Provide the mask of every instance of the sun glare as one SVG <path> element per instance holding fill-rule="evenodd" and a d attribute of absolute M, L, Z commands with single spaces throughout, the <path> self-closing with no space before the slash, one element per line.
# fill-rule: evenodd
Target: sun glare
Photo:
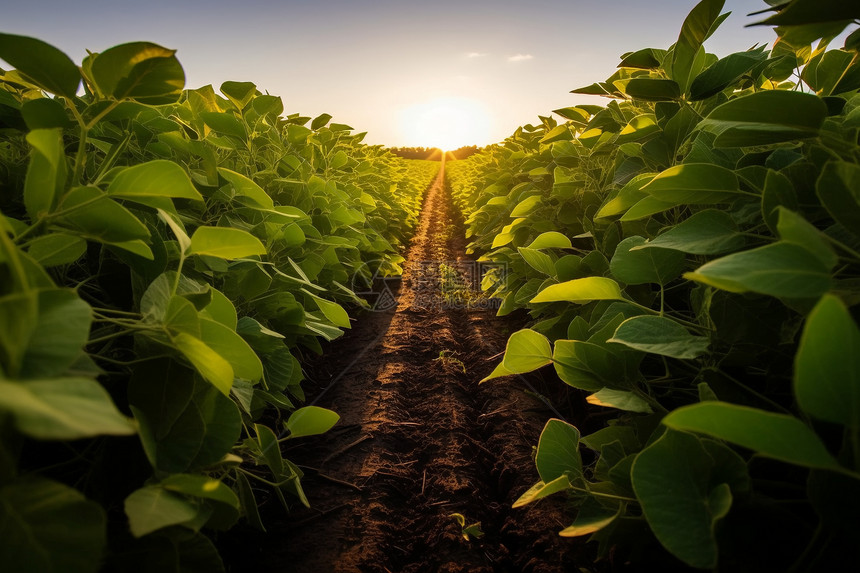
<path fill-rule="evenodd" d="M 491 117 L 484 105 L 477 101 L 465 98 L 445 97 L 430 100 L 410 106 L 401 112 L 400 123 L 401 132 L 408 146 L 437 147 L 443 150 L 452 150 L 469 145 L 485 145 L 490 137 L 491 125 Z"/>

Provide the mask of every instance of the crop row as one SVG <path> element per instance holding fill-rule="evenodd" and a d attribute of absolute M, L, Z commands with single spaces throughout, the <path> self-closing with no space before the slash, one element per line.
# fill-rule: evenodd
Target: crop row
<path fill-rule="evenodd" d="M 357 295 L 373 277 L 400 273 L 400 252 L 415 223 L 423 191 L 438 170 L 438 163 L 399 159 L 325 115 L 313 118 L 285 114 L 281 100 L 244 81 L 184 91 L 184 72 L 173 51 L 151 43 L 129 43 L 88 55 L 79 66 L 54 47 L 34 38 L 0 34 L 0 56 L 16 68 L 0 75 L 0 451 L 0 552 L 6 569 L 18 572 L 87 572 L 104 566 L 121 571 L 223 570 L 217 551 L 203 532 L 228 530 L 241 516 L 262 530 L 256 496 L 306 504 L 300 468 L 281 455 L 280 443 L 328 431 L 338 414 L 315 406 L 297 407 L 303 401 L 301 356 L 321 351 L 320 339 L 333 340 L 351 325 L 344 306 L 367 306 Z"/>
<path fill-rule="evenodd" d="M 509 272 L 486 277 L 485 288 L 502 300 L 500 315 L 526 308 L 536 322 L 510 336 L 504 357 L 485 381 L 551 366 L 560 380 L 597 410 L 587 431 L 557 417 L 548 421 L 537 446 L 535 460 L 539 481 L 514 504 L 523 506 L 564 491 L 576 512 L 561 536 L 592 536 L 601 558 L 624 561 L 732 571 L 841 570 L 857 562 L 856 525 L 860 495 L 860 338 L 856 315 L 860 300 L 860 31 L 851 32 L 841 49 L 829 45 L 860 13 L 856 4 L 837 1 L 787 1 L 765 23 L 778 26 L 779 39 L 770 51 L 763 46 L 717 58 L 702 46 L 725 18 L 722 0 L 702 0 L 686 18 L 677 42 L 667 49 L 649 48 L 623 55 L 617 71 L 607 80 L 574 91 L 612 98 L 606 106 L 582 105 L 556 110 L 566 121 L 560 124 L 548 116 L 447 170 L 458 204 L 466 212 L 470 249 Z"/>

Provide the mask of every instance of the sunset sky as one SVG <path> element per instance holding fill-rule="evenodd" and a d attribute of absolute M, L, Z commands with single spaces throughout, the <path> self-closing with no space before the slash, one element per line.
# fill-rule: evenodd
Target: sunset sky
<path fill-rule="evenodd" d="M 519 125 L 529 123 L 559 107 L 606 100 L 567 93 L 572 89 L 605 79 L 613 72 L 622 53 L 646 47 L 666 48 L 676 40 L 680 27 L 695 0 L 438 0 L 430 3 L 407 0 L 251 0 L 227 2 L 223 0 L 148 0 L 136 3 L 123 0 L 28 0 L 3 9 L 0 31 L 37 37 L 60 48 L 79 64 L 87 50 L 100 51 L 117 44 L 145 39 L 176 50 L 190 88 L 231 80 L 255 82 L 260 90 L 282 97 L 287 113 L 299 112 L 305 115 L 332 114 L 335 120 L 369 132 L 366 141 L 392 146 L 486 144 L 503 140 Z M 776 39 L 770 27 L 743 27 L 761 18 L 746 14 L 768 7 L 762 0 L 727 0 L 725 9 L 733 13 L 705 47 L 721 56 Z"/>

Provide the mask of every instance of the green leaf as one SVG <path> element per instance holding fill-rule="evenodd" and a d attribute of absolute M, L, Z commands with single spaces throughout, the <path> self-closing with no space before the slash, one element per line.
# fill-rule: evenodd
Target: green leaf
<path fill-rule="evenodd" d="M 641 174 L 632 179 L 621 188 L 615 196 L 604 204 L 594 216 L 595 219 L 601 219 L 624 213 L 626 211 L 648 195 L 642 188 L 653 179 L 654 174 Z"/>
<path fill-rule="evenodd" d="M 745 240 L 731 216 L 726 212 L 713 209 L 707 209 L 697 213 L 655 238 L 642 244 L 632 247 L 630 251 L 636 251 L 656 247 L 700 255 L 713 254 L 719 254 L 737 250 L 745 245 Z"/>
<path fill-rule="evenodd" d="M 297 410 L 291 414 L 285 425 L 290 434 L 289 438 L 295 438 L 321 434 L 326 432 L 334 426 L 340 418 L 338 414 L 330 410 L 314 406 L 306 406 Z"/>
<path fill-rule="evenodd" d="M 721 59 L 701 73 L 694 79 L 690 87 L 690 101 L 696 101 L 706 99 L 734 85 L 746 74 L 767 58 L 766 53 L 761 49 L 735 53 Z"/>
<path fill-rule="evenodd" d="M 624 365 L 617 355 L 609 350 L 605 345 L 590 342 L 575 340 L 556 340 L 552 358 L 556 372 L 561 380 L 572 387 L 592 392 L 597 392 L 605 386 L 623 384 L 625 380 Z"/>
<path fill-rule="evenodd" d="M 515 374 L 516 373 L 509 371 L 504 365 L 503 361 L 498 364 L 490 374 L 482 379 L 481 379 L 479 383 L 483 383 L 496 378 L 507 376 Z"/>
<path fill-rule="evenodd" d="M 785 6 L 776 14 L 757 24 L 762 24 L 776 26 L 785 26 L 806 25 L 816 23 L 850 20 L 860 18 L 860 8 L 855 4 L 838 0 L 794 0 L 790 2 L 784 2 Z"/>
<path fill-rule="evenodd" d="M 750 291 L 777 297 L 796 298 L 817 298 L 831 288 L 831 276 L 828 268 L 814 255 L 808 250 L 795 244 L 784 242 L 779 242 L 750 250 L 732 254 L 705 264 L 694 272 L 685 273 L 684 278 L 706 284 L 726 291 L 739 293 Z"/>
<path fill-rule="evenodd" d="M 202 341 L 215 352 L 230 363 L 235 377 L 242 378 L 254 382 L 259 381 L 263 375 L 263 366 L 260 359 L 247 343 L 232 329 L 218 322 L 202 318 L 199 322 Z"/>
<path fill-rule="evenodd" d="M 311 294 L 311 296 L 325 316 L 330 321 L 336 326 L 349 329 L 351 325 L 349 317 L 347 313 L 342 306 L 336 303 Z"/>
<path fill-rule="evenodd" d="M 618 80 L 613 84 L 624 93 L 636 100 L 651 101 L 655 102 L 660 101 L 672 101 L 680 99 L 681 93 L 680 86 L 676 81 L 668 79 L 648 78 L 634 78 L 627 80 Z"/>
<path fill-rule="evenodd" d="M 509 215 L 511 217 L 523 217 L 527 215 L 537 207 L 541 205 L 544 201 L 543 195 L 533 195 L 521 201 L 515 206 Z"/>
<path fill-rule="evenodd" d="M 64 233 L 52 233 L 35 238 L 29 243 L 28 254 L 37 262 L 46 267 L 65 265 L 76 261 L 86 252 L 87 244 L 85 240 L 75 235 Z"/>
<path fill-rule="evenodd" d="M 545 483 L 550 483 L 569 472 L 572 478 L 580 477 L 582 473 L 582 463 L 578 448 L 580 434 L 578 429 L 565 421 L 553 418 L 547 421 L 541 433 L 535 457 L 535 464 L 541 479 Z"/>
<path fill-rule="evenodd" d="M 706 163 L 689 163 L 672 167 L 662 172 L 655 177 L 646 185 L 642 189 L 656 200 L 677 205 L 688 204 L 706 204 L 729 203 L 741 196 L 738 178 L 733 171 L 717 165 Z"/>
<path fill-rule="evenodd" d="M 204 475 L 176 474 L 169 476 L 158 484 L 161 488 L 190 496 L 212 500 L 239 509 L 239 500 L 233 490 L 221 481 Z"/>
<path fill-rule="evenodd" d="M 653 410 L 648 402 L 636 394 L 632 392 L 616 390 L 608 388 L 603 389 L 587 397 L 586 399 L 588 403 L 593 405 L 614 408 L 625 411 L 651 414 Z"/>
<path fill-rule="evenodd" d="M 813 137 L 817 136 L 827 114 L 827 105 L 817 96 L 796 91 L 778 90 L 765 90 L 731 100 L 717 107 L 700 123 L 700 127 L 719 134 L 714 142 L 714 147 L 741 147 L 765 145 Z"/>
<path fill-rule="evenodd" d="M 100 505 L 87 499 L 78 491 L 60 483 L 32 475 L 26 478 L 4 485 L 0 491 L 0 551 L 4 556 L 4 570 L 24 573 L 95 573 L 101 569 L 106 542 L 106 517 Z"/>
<path fill-rule="evenodd" d="M 19 431 L 29 436 L 40 439 L 69 440 L 105 435 L 129 435 L 135 433 L 134 425 L 117 410 L 106 390 L 95 380 L 77 377 L 69 378 L 37 379 L 17 382 L 0 379 L 0 409 L 11 414 Z"/>
<path fill-rule="evenodd" d="M 124 168 L 115 175 L 107 189 L 107 193 L 112 196 L 131 198 L 140 197 L 162 197 L 181 198 L 202 201 L 203 198 L 193 185 L 185 170 L 173 161 L 161 160 L 155 160 Z"/>
<path fill-rule="evenodd" d="M 712 33 L 712 29 L 719 21 L 720 13 L 724 5 L 724 0 L 702 0 L 691 11 L 684 21 L 680 34 L 672 52 L 671 60 L 666 67 L 671 77 L 678 83 L 681 93 L 687 93 L 691 80 L 700 72 L 696 65 L 697 56 L 706 38 Z"/>
<path fill-rule="evenodd" d="M 577 279 L 549 286 L 539 292 L 537 296 L 529 301 L 535 303 L 564 301 L 582 304 L 595 300 L 624 300 L 618 283 L 610 279 L 602 277 L 588 277 Z"/>
<path fill-rule="evenodd" d="M 856 235 L 860 237 L 860 165 L 842 161 L 833 161 L 826 163 L 816 183 L 816 192 L 822 204 L 832 217 L 844 227 Z"/>
<path fill-rule="evenodd" d="M 243 110 L 251 100 L 253 100 L 256 93 L 256 85 L 251 82 L 246 82 L 226 81 L 221 84 L 220 91 L 236 106 L 239 111 Z"/>
<path fill-rule="evenodd" d="M 202 112 L 200 115 L 206 125 L 219 134 L 231 136 L 235 137 L 241 140 L 245 140 L 247 136 L 246 130 L 244 125 L 233 113 L 225 112 Z"/>
<path fill-rule="evenodd" d="M 40 98 L 27 101 L 21 106 L 21 113 L 27 125 L 30 130 L 60 128 L 67 128 L 71 123 L 65 108 L 59 100 L 47 98 Z"/>
<path fill-rule="evenodd" d="M 645 244 L 646 240 L 639 236 L 633 236 L 625 239 L 619 243 L 610 262 L 610 272 L 618 280 L 629 285 L 652 283 L 664 285 L 675 279 L 682 273 L 685 263 L 685 255 L 680 251 L 668 249 L 655 249 L 633 250 L 634 248 Z"/>
<path fill-rule="evenodd" d="M 201 226 L 192 234 L 189 254 L 207 255 L 225 259 L 233 259 L 266 254 L 266 248 L 258 239 L 249 233 L 238 228 Z"/>
<path fill-rule="evenodd" d="M 690 334 L 682 325 L 669 318 L 657 316 L 637 316 L 625 320 L 616 330 L 613 336 L 607 342 L 618 343 L 637 350 L 654 354 L 680 359 L 692 359 L 706 353 L 709 343 L 709 338 Z"/>
<path fill-rule="evenodd" d="M 245 517 L 251 526 L 261 531 L 265 532 L 266 530 L 262 522 L 256 500 L 248 478 L 242 473 L 237 473 L 237 481 L 241 503 Z"/>
<path fill-rule="evenodd" d="M 538 250 L 523 247 L 519 247 L 518 251 L 528 265 L 543 274 L 550 276 L 556 276 L 556 271 L 555 264 L 550 256 Z"/>
<path fill-rule="evenodd" d="M 664 418 L 662 423 L 673 429 L 700 433 L 748 448 L 764 456 L 806 467 L 840 470 L 840 466 L 814 432 L 800 420 L 791 416 L 718 401 L 708 401 L 676 409 Z"/>
<path fill-rule="evenodd" d="M 822 297 L 807 318 L 794 363 L 794 391 L 798 404 L 803 411 L 816 418 L 856 428 L 860 427 L 860 330 L 846 307 L 837 297 L 827 294 Z"/>
<path fill-rule="evenodd" d="M 73 61 L 64 53 L 56 48 L 40 40 L 31 37 L 6 34 L 0 34 L 0 57 L 27 76 L 30 81 L 47 91 L 71 99 L 75 98 L 81 78 L 80 71 Z"/>
<path fill-rule="evenodd" d="M 712 484 L 710 477 L 715 463 L 697 437 L 684 433 L 668 431 L 636 457 L 631 470 L 632 483 L 646 520 L 657 538 L 666 549 L 688 565 L 709 570 L 716 566 L 718 551 L 714 530 L 716 523 L 728 513 L 732 498 L 729 486 L 724 483 Z"/>
<path fill-rule="evenodd" d="M 233 383 L 234 373 L 231 364 L 223 357 L 199 339 L 185 332 L 180 332 L 171 336 L 172 343 L 188 360 L 201 375 L 224 395 L 228 397 Z"/>
<path fill-rule="evenodd" d="M 548 483 L 541 481 L 536 484 L 524 493 L 513 503 L 512 508 L 519 508 L 558 492 L 567 490 L 570 486 L 570 481 L 566 475 L 562 475 Z"/>
<path fill-rule="evenodd" d="M 778 214 L 777 230 L 782 240 L 803 247 L 814 255 L 830 270 L 838 264 L 838 257 L 818 229 L 797 213 L 781 206 L 777 208 Z"/>
<path fill-rule="evenodd" d="M 549 341 L 545 336 L 533 330 L 523 329 L 511 335 L 508 340 L 502 364 L 504 369 L 510 373 L 520 373 L 529 372 L 550 363 L 552 359 L 552 353 Z"/>
<path fill-rule="evenodd" d="M 267 426 L 255 423 L 254 427 L 263 461 L 269 468 L 276 480 L 280 481 L 284 474 L 285 465 L 280 448 L 278 438 L 271 429 Z"/>
<path fill-rule="evenodd" d="M 38 291 L 38 316 L 24 355 L 18 378 L 44 378 L 64 374 L 81 355 L 89 335 L 90 326 L 92 321 L 92 311 L 89 305 L 85 302 L 72 289 L 53 289 Z"/>
<path fill-rule="evenodd" d="M 76 230 L 87 236 L 106 243 L 121 243 L 137 239 L 148 240 L 150 236 L 149 229 L 133 214 L 127 209 L 95 187 L 75 187 L 66 194 L 60 203 L 59 210 L 65 213 L 56 220 L 58 225 Z"/>
<path fill-rule="evenodd" d="M 51 212 L 64 189 L 67 173 L 66 160 L 62 138 L 62 131 L 58 129 L 36 129 L 27 134 L 26 138 L 31 147 L 30 160 L 24 185 L 24 205 L 31 220 L 36 221 L 42 213 Z"/>
<path fill-rule="evenodd" d="M 258 185 L 252 180 L 237 172 L 222 167 L 218 167 L 218 173 L 231 184 L 236 194 L 240 196 L 246 197 L 261 208 L 274 210 L 274 203 L 270 196 Z"/>
<path fill-rule="evenodd" d="M 134 42 L 116 46 L 96 55 L 92 65 L 92 77 L 98 88 L 103 94 L 119 100 L 129 98 L 150 105 L 160 105 L 172 103 L 178 100 L 185 84 L 184 71 L 175 56 L 175 50 L 170 50 L 156 44 L 145 42 Z"/>
<path fill-rule="evenodd" d="M 527 248 L 535 250 L 554 248 L 567 249 L 572 248 L 571 240 L 566 236 L 559 232 L 555 231 L 550 231 L 539 234 L 531 244 L 530 242 Z"/>
<path fill-rule="evenodd" d="M 563 537 L 577 537 L 591 534 L 602 529 L 614 521 L 622 510 L 622 506 L 619 505 L 618 509 L 613 510 L 605 507 L 592 498 L 588 498 L 580 507 L 573 524 L 560 531 L 559 535 Z"/>
<path fill-rule="evenodd" d="M 201 310 L 201 316 L 215 321 L 225 326 L 234 331 L 236 330 L 238 323 L 237 313 L 234 305 L 225 295 L 216 289 L 211 289 L 212 298 L 211 302 Z"/>
<path fill-rule="evenodd" d="M 132 534 L 136 537 L 141 537 L 162 528 L 188 522 L 194 519 L 198 513 L 198 506 L 192 502 L 159 486 L 145 486 L 133 492 L 125 499 L 124 507 Z"/>

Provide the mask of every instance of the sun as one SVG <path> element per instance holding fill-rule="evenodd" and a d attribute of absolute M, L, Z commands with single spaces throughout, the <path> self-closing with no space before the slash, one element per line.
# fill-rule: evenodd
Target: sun
<path fill-rule="evenodd" d="M 436 147 L 443 150 L 452 150 L 469 145 L 485 145 L 490 138 L 491 120 L 490 113 L 482 103 L 472 99 L 456 97 L 442 97 L 415 104 L 403 110 L 400 117 L 400 132 L 409 146 Z"/>

